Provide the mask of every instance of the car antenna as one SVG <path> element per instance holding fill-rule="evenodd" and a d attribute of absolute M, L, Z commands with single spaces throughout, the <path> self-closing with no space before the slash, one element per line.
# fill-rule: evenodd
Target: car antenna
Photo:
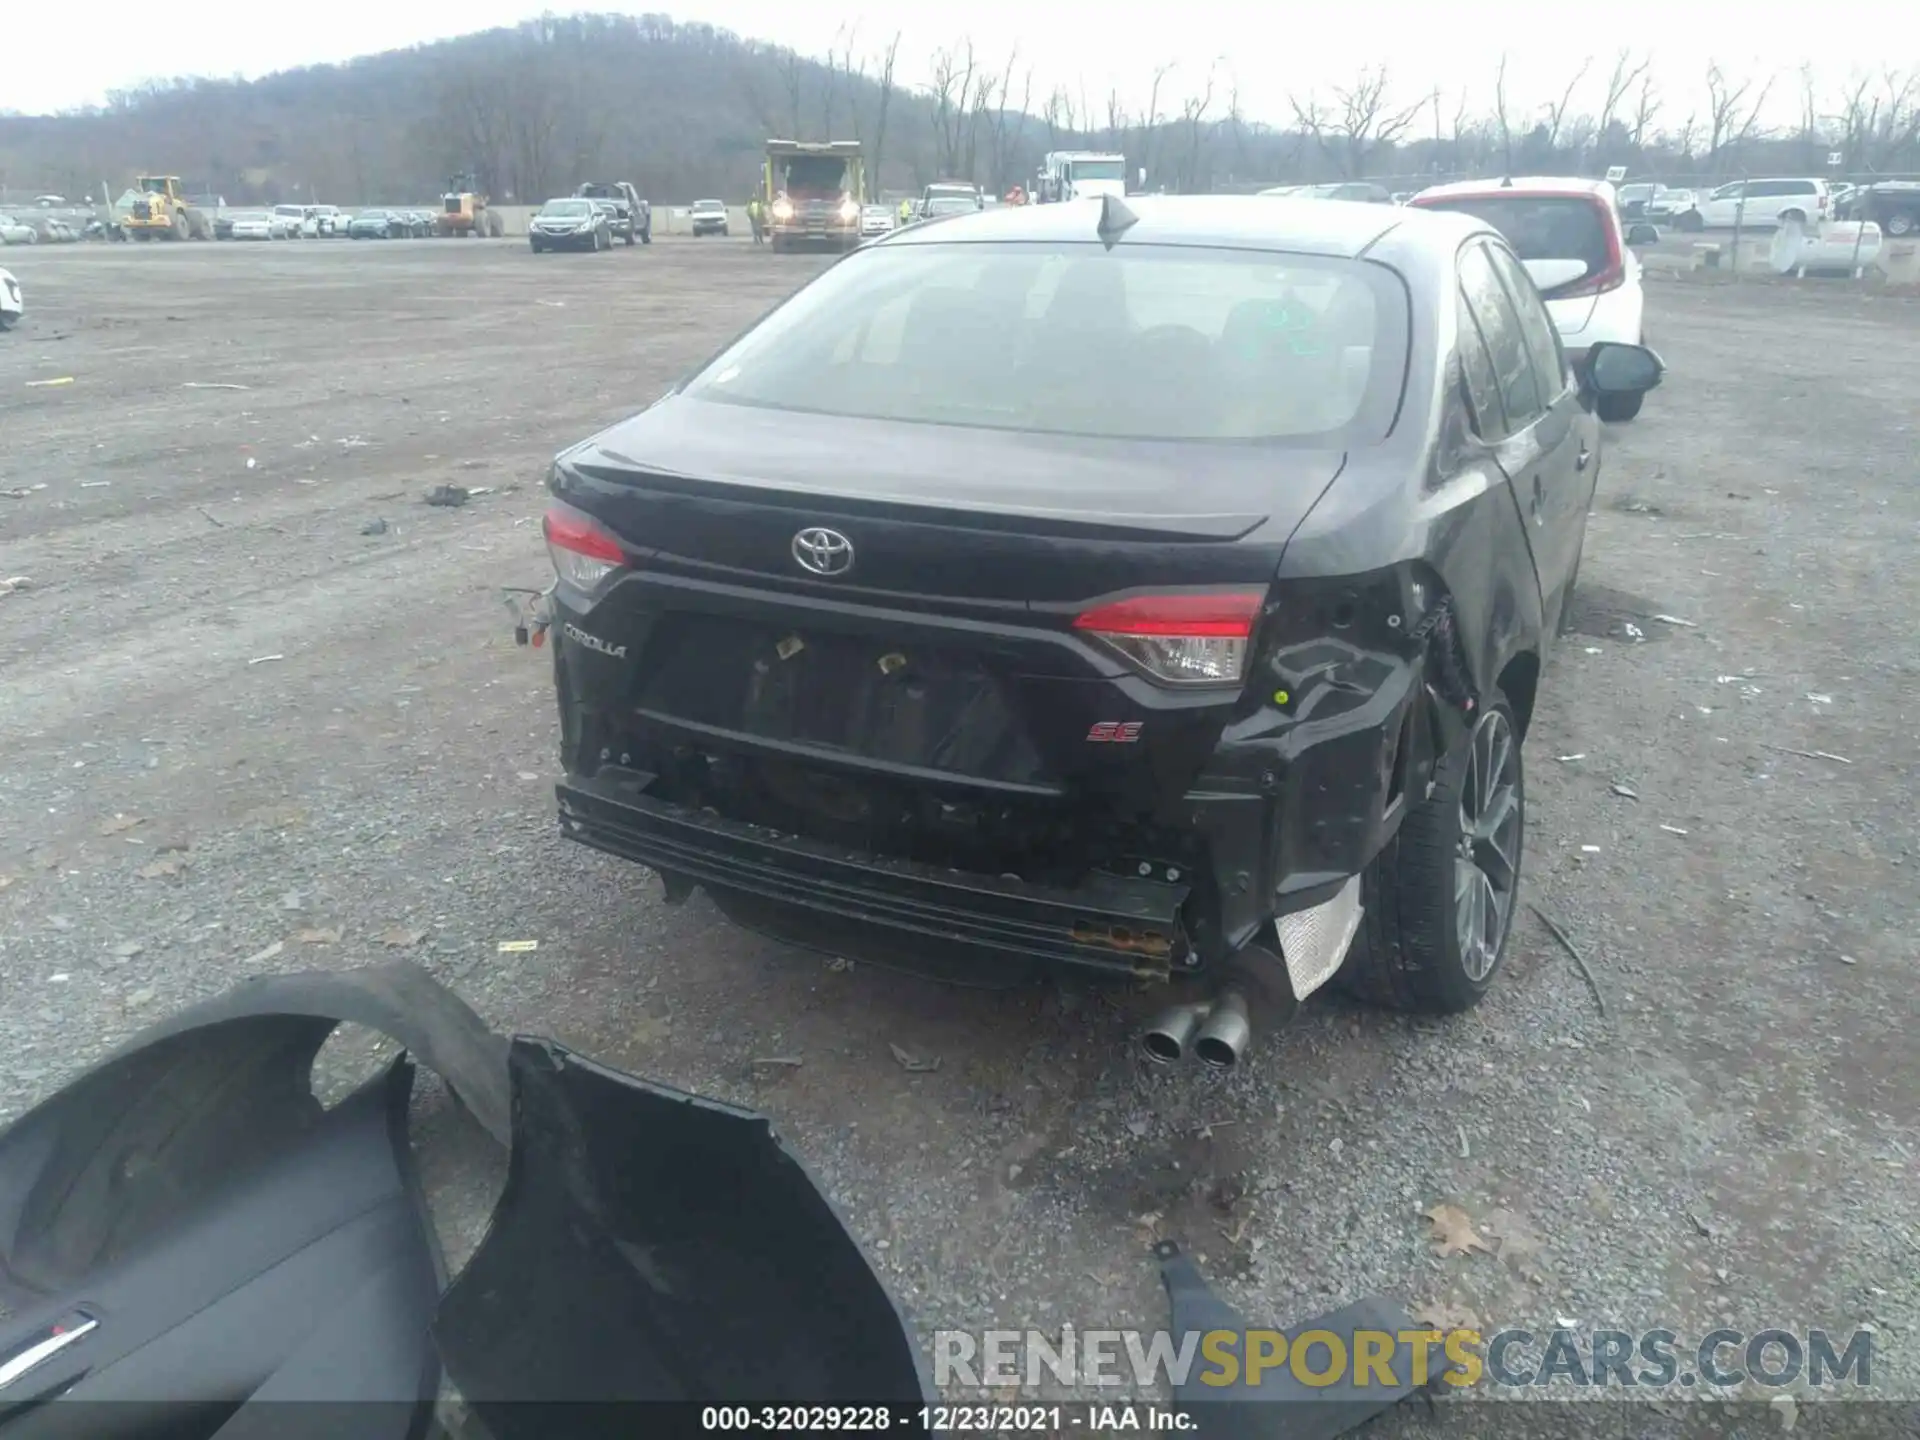
<path fill-rule="evenodd" d="M 1101 213 L 1096 232 L 1106 249 L 1111 250 L 1121 235 L 1138 221 L 1138 216 L 1117 197 L 1107 194 L 1102 197 Z"/>

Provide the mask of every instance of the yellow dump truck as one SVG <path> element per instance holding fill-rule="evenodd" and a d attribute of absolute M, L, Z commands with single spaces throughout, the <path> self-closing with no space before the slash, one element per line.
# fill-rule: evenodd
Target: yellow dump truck
<path fill-rule="evenodd" d="M 849 251 L 861 242 L 861 212 L 866 198 L 862 145 L 859 141 L 809 142 L 769 139 L 762 179 L 769 239 L 775 252 L 812 248 Z"/>
<path fill-rule="evenodd" d="M 212 237 L 211 221 L 200 210 L 187 203 L 179 176 L 143 176 L 136 179 L 138 194 L 122 224 L 127 233 L 140 242 L 157 237 L 169 240 L 208 239 Z"/>

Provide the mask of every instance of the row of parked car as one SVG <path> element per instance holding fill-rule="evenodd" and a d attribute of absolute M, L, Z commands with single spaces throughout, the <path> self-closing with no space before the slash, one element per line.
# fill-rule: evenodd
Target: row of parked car
<path fill-rule="evenodd" d="M 1642 221 L 1686 232 L 1733 228 L 1774 229 L 1788 223 L 1817 224 L 1828 219 L 1876 221 L 1889 236 L 1900 237 L 1920 231 L 1920 181 L 1894 180 L 1858 184 L 1829 181 L 1819 177 L 1757 177 L 1701 189 L 1647 182 L 1622 183 L 1614 190 L 1621 217 L 1629 223 Z M 1386 204 L 1407 204 L 1417 192 L 1392 192 L 1375 182 L 1357 181 L 1276 187 L 1259 193 L 1273 197 L 1330 199 Z"/>
<path fill-rule="evenodd" d="M 72 243 L 82 238 L 82 229 L 64 217 L 28 211 L 19 213 L 0 213 L 0 245 L 29 245 L 41 243 Z"/>
<path fill-rule="evenodd" d="M 221 207 L 215 214 L 213 226 L 215 240 L 267 240 L 334 237 L 355 238 L 423 238 L 434 233 L 437 221 L 433 211 L 420 209 L 368 209 L 351 214 L 332 205 L 287 205 L 254 209 Z"/>
<path fill-rule="evenodd" d="M 1874 221 L 1890 236 L 1903 237 L 1920 231 L 1920 181 L 1893 180 L 1862 183 L 1832 182 L 1820 177 L 1761 177 L 1728 183 L 1705 191 L 1654 183 L 1623 183 L 1617 192 L 1621 213 L 1628 221 L 1643 220 L 1689 233 L 1713 229 L 1775 229 L 1790 223 L 1814 225 L 1826 220 Z"/>

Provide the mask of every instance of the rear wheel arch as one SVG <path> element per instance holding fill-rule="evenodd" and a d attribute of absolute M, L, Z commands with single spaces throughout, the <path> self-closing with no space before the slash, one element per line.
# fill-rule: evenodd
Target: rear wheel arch
<path fill-rule="evenodd" d="M 1531 650 L 1522 650 L 1507 660 L 1496 681 L 1497 688 L 1507 699 L 1514 713 L 1515 725 L 1522 742 L 1526 738 L 1536 699 L 1541 666 L 1539 656 Z"/>

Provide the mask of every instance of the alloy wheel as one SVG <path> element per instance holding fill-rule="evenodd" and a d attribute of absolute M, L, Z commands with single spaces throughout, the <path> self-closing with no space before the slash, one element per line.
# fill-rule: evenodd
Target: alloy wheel
<path fill-rule="evenodd" d="M 1485 980 L 1495 965 L 1511 921 L 1519 877 L 1523 814 L 1517 738 L 1507 714 L 1490 707 L 1472 732 L 1459 804 L 1460 837 L 1455 864 L 1455 925 L 1462 966 L 1468 978 L 1476 984 Z"/>

